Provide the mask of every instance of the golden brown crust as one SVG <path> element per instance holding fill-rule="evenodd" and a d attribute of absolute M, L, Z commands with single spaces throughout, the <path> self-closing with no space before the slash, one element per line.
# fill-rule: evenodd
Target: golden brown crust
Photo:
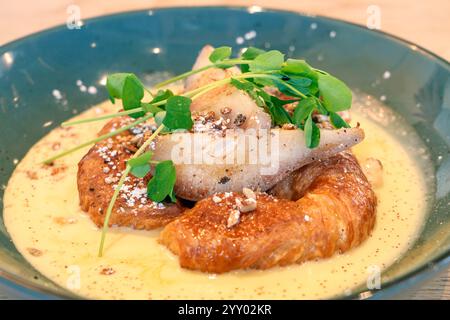
<path fill-rule="evenodd" d="M 125 163 L 136 150 L 135 141 L 139 139 L 139 135 L 145 136 L 151 133 L 147 124 L 136 127 L 138 135 L 127 131 L 112 138 L 95 144 L 81 160 L 78 165 L 77 181 L 81 208 L 86 211 L 97 226 L 102 226 L 105 214 L 121 172 L 125 169 Z M 125 226 L 137 229 L 154 229 L 165 225 L 180 215 L 185 209 L 178 204 L 157 204 L 146 198 L 145 190 L 150 174 L 142 180 L 130 175 L 120 193 L 114 207 L 110 220 L 110 225 Z M 129 123 L 133 119 L 126 117 L 115 119 L 107 123 L 98 135 L 106 133 Z"/>
<path fill-rule="evenodd" d="M 299 170 L 293 179 L 304 179 L 309 182 L 299 187 L 297 196 L 302 196 L 298 201 L 277 198 L 266 194 L 257 194 L 257 210 L 241 214 L 240 222 L 231 228 L 227 228 L 227 220 L 237 197 L 244 198 L 240 193 L 219 194 L 220 202 L 215 201 L 210 197 L 200 201 L 180 218 L 168 224 L 161 233 L 160 241 L 179 257 L 180 266 L 206 272 L 221 273 L 236 269 L 256 268 L 261 269 L 298 263 L 313 259 L 329 257 L 337 252 L 344 252 L 357 245 L 367 238 L 373 227 L 375 220 L 376 198 L 368 182 L 354 156 L 349 153 L 341 153 L 326 160 L 315 162 Z"/>

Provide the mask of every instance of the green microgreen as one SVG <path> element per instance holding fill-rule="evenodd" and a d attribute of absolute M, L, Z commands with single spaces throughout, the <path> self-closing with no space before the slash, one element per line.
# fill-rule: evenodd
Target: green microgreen
<path fill-rule="evenodd" d="M 116 201 L 121 189 L 125 182 L 128 175 L 132 169 L 131 165 L 128 163 L 134 159 L 138 159 L 137 162 L 140 163 L 144 159 L 139 159 L 140 157 L 143 154 L 150 144 L 158 135 L 164 128 L 164 125 L 160 125 L 153 133 L 142 145 L 136 152 L 128 161 L 126 167 L 123 171 L 120 179 L 117 185 L 111 198 L 106 212 L 102 230 L 101 239 L 99 247 L 98 255 L 100 258 L 103 254 L 104 245 L 107 231 L 108 231 L 110 218 Z"/>
<path fill-rule="evenodd" d="M 309 116 L 317 107 L 317 99 L 313 97 L 308 97 L 308 98 L 300 100 L 294 110 L 293 118 L 294 124 L 301 128 L 304 126 L 304 123 Z"/>
<path fill-rule="evenodd" d="M 151 167 L 150 166 L 150 161 L 153 155 L 153 152 L 149 151 L 135 158 L 132 158 L 126 162 L 131 168 L 131 169 L 130 173 L 134 175 L 135 177 L 142 178 L 146 176 L 150 171 Z"/>
<path fill-rule="evenodd" d="M 134 74 L 130 73 L 118 73 L 108 76 L 106 86 L 110 96 L 111 101 L 114 103 L 116 98 L 121 99 L 124 110 L 128 110 L 135 109 L 141 107 L 141 101 L 144 96 L 144 87 L 140 80 Z M 134 113 L 128 115 L 132 116 L 130 117 L 137 118 L 142 117 L 145 113 L 142 111 Z"/>
<path fill-rule="evenodd" d="M 345 120 L 340 117 L 340 115 L 334 112 L 330 112 L 330 121 L 333 126 L 338 129 L 341 128 L 350 128 L 350 126 Z"/>
<path fill-rule="evenodd" d="M 213 63 L 215 63 L 221 61 L 230 57 L 232 52 L 232 48 L 231 47 L 223 46 L 221 47 L 215 48 L 211 54 L 210 53 L 209 60 Z"/>
<path fill-rule="evenodd" d="M 318 127 L 312 119 L 312 114 L 309 114 L 306 121 L 304 126 L 304 130 L 306 145 L 309 148 L 314 148 L 318 146 L 320 141 L 320 131 Z"/>
<path fill-rule="evenodd" d="M 328 74 L 318 73 L 319 77 L 319 88 L 320 96 L 322 97 L 323 103 L 327 110 L 335 112 L 349 109 L 351 107 L 352 97 L 351 91 L 343 82 L 336 78 Z"/>
<path fill-rule="evenodd" d="M 174 164 L 171 160 L 165 160 L 167 161 L 162 161 L 155 166 L 155 170 L 153 176 L 148 183 L 147 188 L 147 193 L 149 198 L 153 201 L 157 202 L 161 202 L 166 199 L 168 195 L 171 199 L 171 201 L 176 201 L 173 190 L 175 184 L 176 178 L 176 172 Z"/>
<path fill-rule="evenodd" d="M 265 52 L 258 55 L 249 63 L 248 62 L 250 72 L 272 71 L 276 71 L 280 70 L 284 62 L 284 55 L 280 51 L 274 50 L 270 50 L 272 51 Z"/>
<path fill-rule="evenodd" d="M 167 99 L 166 110 L 166 114 L 163 123 L 166 127 L 173 130 L 178 129 L 191 129 L 193 124 L 190 109 L 191 99 L 186 97 L 180 96 L 173 96 Z"/>

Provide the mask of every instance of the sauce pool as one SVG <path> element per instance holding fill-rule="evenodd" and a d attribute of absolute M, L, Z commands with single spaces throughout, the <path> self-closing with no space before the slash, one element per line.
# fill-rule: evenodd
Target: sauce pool
<path fill-rule="evenodd" d="M 88 148 L 76 152 L 56 161 L 54 166 L 43 166 L 39 162 L 63 149 L 69 148 L 95 136 L 105 122 L 84 124 L 69 128 L 58 128 L 52 131 L 35 145 L 18 165 L 9 182 L 4 197 L 4 222 L 17 249 L 38 271 L 59 285 L 83 297 L 113 299 L 299 299 L 328 298 L 351 294 L 359 287 L 366 287 L 367 279 L 372 279 L 402 256 L 419 235 L 425 216 L 427 207 L 426 192 L 429 178 L 426 161 L 417 155 L 417 149 L 427 150 L 414 131 L 374 99 L 370 109 L 356 106 L 352 112 L 353 123 L 359 122 L 366 133 L 366 139 L 352 150 L 361 162 L 371 157 L 380 160 L 383 167 L 383 185 L 374 189 L 378 198 L 377 221 L 371 236 L 360 246 L 346 253 L 328 259 L 266 270 L 235 271 L 220 275 L 208 274 L 183 269 L 178 266 L 178 258 L 157 242 L 160 230 L 139 231 L 123 228 L 113 228 L 108 232 L 104 257 L 98 258 L 97 253 L 101 232 L 79 208 L 76 178 L 77 164 Z M 73 119 L 93 117 L 112 108 L 110 102 L 104 102 Z M 389 127 L 408 134 L 400 135 L 385 129 Z"/>

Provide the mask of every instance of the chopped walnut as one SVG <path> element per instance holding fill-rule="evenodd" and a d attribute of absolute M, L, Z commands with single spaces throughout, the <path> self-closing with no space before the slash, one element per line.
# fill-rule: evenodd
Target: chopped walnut
<path fill-rule="evenodd" d="M 232 209 L 229 214 L 227 222 L 227 228 L 230 228 L 234 226 L 239 223 L 240 219 L 240 211 L 235 209 Z"/>
<path fill-rule="evenodd" d="M 144 141 L 144 137 L 141 133 L 140 135 L 137 135 L 133 137 L 130 141 L 131 144 L 139 148 L 140 147 L 141 147 Z"/>
<path fill-rule="evenodd" d="M 213 111 L 209 111 L 205 116 L 205 120 L 208 121 L 213 121 L 215 118 L 215 112 Z"/>
<path fill-rule="evenodd" d="M 252 190 L 248 188 L 243 188 L 243 194 L 247 197 L 245 198 L 254 199 L 256 200 L 256 195 L 253 190 Z"/>
<path fill-rule="evenodd" d="M 256 209 L 257 203 L 255 199 L 249 198 L 242 200 L 238 198 L 235 199 L 235 200 L 238 210 L 242 213 L 244 213 L 252 211 Z"/>

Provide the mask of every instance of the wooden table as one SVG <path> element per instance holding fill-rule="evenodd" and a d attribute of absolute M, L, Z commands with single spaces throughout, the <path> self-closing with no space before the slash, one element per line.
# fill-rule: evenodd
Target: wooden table
<path fill-rule="evenodd" d="M 450 10 L 450 0 L 430 0 L 426 1 L 416 0 L 375 0 L 317 0 L 311 1 L 289 0 L 262 0 L 258 1 L 232 0 L 192 0 L 188 2 L 180 0 L 113 0 L 103 1 L 81 0 L 41 0 L 37 1 L 21 0 L 1 0 L 0 21 L 0 45 L 28 34 L 53 26 L 64 23 L 68 18 L 67 9 L 72 4 L 80 6 L 82 19 L 121 11 L 170 6 L 184 6 L 188 4 L 193 6 L 212 5 L 246 6 L 255 5 L 268 8 L 277 8 L 335 17 L 356 23 L 366 25 L 374 4 L 375 10 L 379 10 L 382 30 L 419 44 L 448 60 L 450 59 L 450 21 L 448 17 Z M 424 299 L 450 299 L 450 270 L 411 293 L 406 294 L 405 298 Z M 0 290 L 0 298 L 14 298 L 3 296 Z"/>

